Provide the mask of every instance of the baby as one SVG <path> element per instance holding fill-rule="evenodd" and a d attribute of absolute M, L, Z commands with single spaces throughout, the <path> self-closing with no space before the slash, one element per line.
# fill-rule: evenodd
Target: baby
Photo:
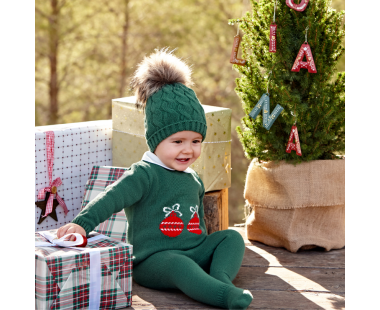
<path fill-rule="evenodd" d="M 191 70 L 185 63 L 165 49 L 156 52 L 143 60 L 138 67 L 131 83 L 135 90 L 138 106 L 145 111 L 145 137 L 150 150 L 144 154 L 142 160 L 132 165 L 119 180 L 109 186 L 83 209 L 72 222 L 58 229 L 58 238 L 70 233 L 88 234 L 100 223 L 108 219 L 111 215 L 124 209 L 128 223 L 127 239 L 134 249 L 133 278 L 139 284 L 149 288 L 160 289 L 177 288 L 195 300 L 221 308 L 236 309 L 247 309 L 253 298 L 250 292 L 234 286 L 232 282 L 239 270 L 243 258 L 245 247 L 243 239 L 240 234 L 233 230 L 220 231 L 207 235 L 204 219 L 203 199 L 205 192 L 204 186 L 197 173 L 189 167 L 201 154 L 201 143 L 205 138 L 207 129 L 205 113 L 194 92 L 191 88 Z"/>

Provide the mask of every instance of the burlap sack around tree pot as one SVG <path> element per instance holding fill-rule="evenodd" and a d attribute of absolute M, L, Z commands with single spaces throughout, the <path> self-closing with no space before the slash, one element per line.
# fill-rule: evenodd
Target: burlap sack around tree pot
<path fill-rule="evenodd" d="M 260 163 L 254 158 L 248 169 L 244 193 L 246 204 L 251 211 L 246 221 L 246 231 L 248 239 L 261 242 L 268 245 L 278 247 L 284 247 L 292 252 L 297 252 L 301 247 L 305 249 L 317 246 L 323 247 L 328 251 L 332 249 L 339 249 L 345 246 L 345 159 L 327 160 L 316 160 L 295 165 L 282 162 L 276 162 Z"/>

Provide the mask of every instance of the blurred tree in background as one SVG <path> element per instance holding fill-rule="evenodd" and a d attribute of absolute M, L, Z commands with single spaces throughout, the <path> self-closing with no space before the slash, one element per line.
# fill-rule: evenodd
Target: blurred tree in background
<path fill-rule="evenodd" d="M 178 0 L 174 1 L 154 0 L 119 0 L 97 1 L 73 0 L 35 0 L 35 81 L 35 126 L 98 120 L 111 118 L 111 99 L 133 95 L 129 89 L 130 77 L 143 57 L 151 53 L 156 48 L 168 47 L 172 49 L 176 48 L 176 55 L 186 60 L 193 68 L 194 89 L 202 104 L 220 106 L 232 109 L 232 186 L 229 190 L 229 211 L 230 225 L 243 222 L 244 212 L 244 202 L 243 193 L 246 173 L 249 162 L 244 156 L 242 147 L 234 130 L 244 115 L 239 99 L 234 91 L 236 78 L 240 75 L 233 69 L 229 61 L 234 36 L 238 28 L 228 25 L 228 19 L 237 18 L 252 8 L 247 0 L 227 0 L 223 1 L 209 0 Z M 345 5 L 344 0 L 332 0 L 332 7 L 338 10 L 344 10 Z M 338 65 L 338 71 L 344 71 L 344 55 Z"/>

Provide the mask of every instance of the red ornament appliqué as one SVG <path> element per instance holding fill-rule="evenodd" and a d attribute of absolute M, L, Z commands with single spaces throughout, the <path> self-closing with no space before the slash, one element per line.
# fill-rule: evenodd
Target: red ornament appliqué
<path fill-rule="evenodd" d="M 166 213 L 166 217 L 160 224 L 160 229 L 163 234 L 169 237 L 176 237 L 181 234 L 184 228 L 184 224 L 182 220 L 177 216 L 176 212 L 182 217 L 182 213 L 178 211 L 178 210 L 180 206 L 179 204 L 175 204 L 172 208 L 166 207 L 162 210 Z"/>
<path fill-rule="evenodd" d="M 200 235 L 202 232 L 202 231 L 199 227 L 198 207 L 198 206 L 194 207 L 190 207 L 190 209 L 193 213 L 193 217 L 192 218 L 189 222 L 187 226 L 187 230 L 192 233 Z"/>

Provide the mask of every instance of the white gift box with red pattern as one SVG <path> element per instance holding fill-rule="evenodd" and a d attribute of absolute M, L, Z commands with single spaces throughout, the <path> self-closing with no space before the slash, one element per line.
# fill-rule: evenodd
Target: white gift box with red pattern
<path fill-rule="evenodd" d="M 93 166 L 112 166 L 112 120 L 105 120 L 103 121 L 97 121 L 67 124 L 35 127 L 35 202 L 42 200 L 37 197 L 39 191 L 45 187 L 49 187 L 50 183 L 58 178 L 62 180 L 62 185 L 57 186 L 57 193 L 64 201 L 67 207 L 68 211 L 66 216 L 62 205 L 57 205 L 56 212 L 58 221 L 56 221 L 49 215 L 39 224 L 38 224 L 42 210 L 35 205 L 35 231 L 48 230 L 58 228 L 67 223 L 71 222 L 80 211 L 86 182 L 90 176 Z M 54 156 L 52 172 L 52 180 L 49 181 L 47 156 L 46 151 L 46 131 L 54 131 Z"/>

